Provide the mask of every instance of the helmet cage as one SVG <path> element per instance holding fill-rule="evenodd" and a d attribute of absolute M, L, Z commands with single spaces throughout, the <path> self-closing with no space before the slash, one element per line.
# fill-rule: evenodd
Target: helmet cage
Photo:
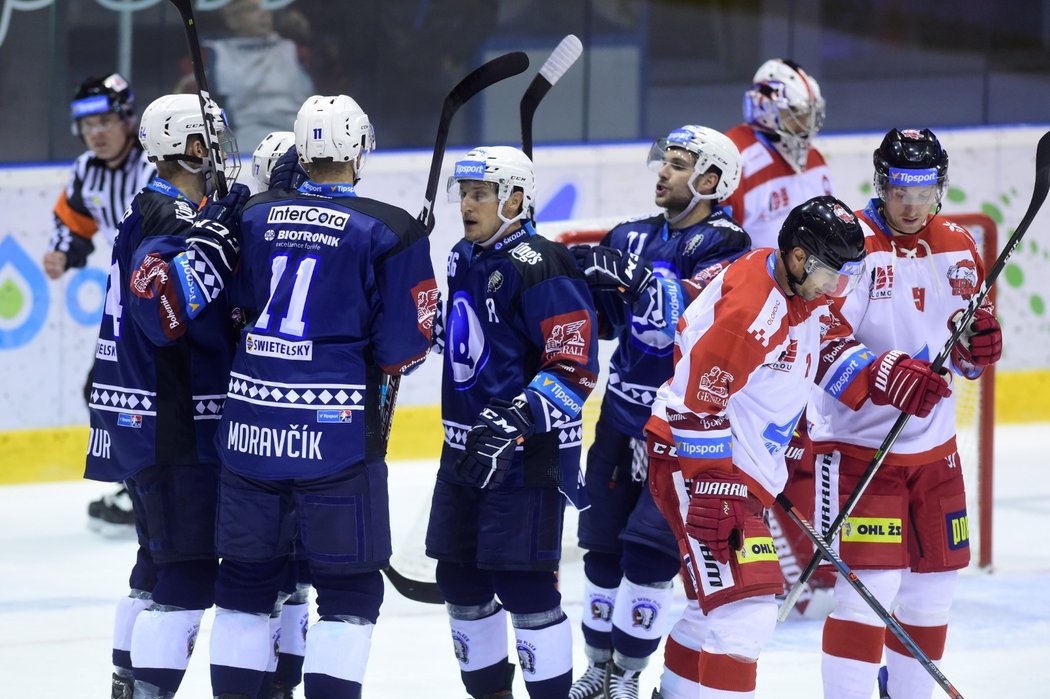
<path fill-rule="evenodd" d="M 772 59 L 761 66 L 754 76 L 752 87 L 745 92 L 743 102 L 744 120 L 754 128 L 777 136 L 781 145 L 797 166 L 801 168 L 807 160 L 811 139 L 822 129 L 826 115 L 826 101 L 821 95 L 818 83 L 799 66 L 791 61 Z"/>

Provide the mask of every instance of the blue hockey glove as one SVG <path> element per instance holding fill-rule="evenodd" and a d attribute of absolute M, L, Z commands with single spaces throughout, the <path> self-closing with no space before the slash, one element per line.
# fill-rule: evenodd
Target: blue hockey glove
<path fill-rule="evenodd" d="M 516 445 L 533 434 L 534 427 L 525 395 L 519 395 L 511 402 L 495 399 L 481 412 L 476 423 L 467 434 L 465 453 L 457 463 L 455 469 L 458 477 L 464 481 L 481 488 L 495 489 L 501 485 L 513 460 Z"/>
<path fill-rule="evenodd" d="M 276 161 L 270 173 L 269 190 L 282 189 L 297 189 L 310 177 L 299 161 L 296 147 L 293 145 Z"/>
<path fill-rule="evenodd" d="M 634 253 L 627 253 L 611 247 L 597 245 L 588 247 L 578 246 L 571 248 L 577 260 L 577 266 L 585 275 L 591 289 L 597 291 L 606 291 L 613 290 L 621 292 L 628 304 L 632 306 L 653 279 L 652 266 Z"/>
<path fill-rule="evenodd" d="M 210 199 L 198 214 L 188 237 L 188 245 L 204 254 L 214 263 L 220 266 L 227 272 L 232 271 L 240 249 L 239 238 L 240 214 L 250 195 L 249 187 L 239 183 L 234 183 L 226 196 L 219 199 Z"/>

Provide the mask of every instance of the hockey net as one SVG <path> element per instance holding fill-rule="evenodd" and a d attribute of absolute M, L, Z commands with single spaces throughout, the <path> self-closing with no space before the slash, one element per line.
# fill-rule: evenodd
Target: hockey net
<path fill-rule="evenodd" d="M 953 532 L 955 536 L 969 536 L 972 554 L 971 567 L 986 569 L 992 565 L 992 483 L 994 460 L 994 366 L 990 366 L 976 382 L 958 378 L 953 383 L 955 402 L 959 457 L 963 467 L 967 493 L 968 532 Z M 987 270 L 999 254 L 996 223 L 985 214 L 954 214 L 947 217 L 971 231 Z M 604 228 L 565 228 L 551 237 L 569 246 L 597 244 L 609 230 Z M 602 379 L 585 404 L 584 415 L 584 450 L 592 443 L 605 383 Z M 575 541 L 575 528 L 567 520 L 564 550 L 570 557 Z M 990 301 L 995 302 L 995 287 L 989 293 Z M 603 356 L 602 370 L 608 365 L 608 357 Z"/>

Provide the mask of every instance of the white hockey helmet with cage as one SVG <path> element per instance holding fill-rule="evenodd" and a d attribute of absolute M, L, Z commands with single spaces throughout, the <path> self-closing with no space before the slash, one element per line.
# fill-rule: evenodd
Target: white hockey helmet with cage
<path fill-rule="evenodd" d="M 752 86 L 744 93 L 743 110 L 745 121 L 755 129 L 777 136 L 786 151 L 785 156 L 797 170 L 804 168 L 812 138 L 822 128 L 826 114 L 826 104 L 817 81 L 793 61 L 778 58 L 766 61 L 755 73 Z"/>
<path fill-rule="evenodd" d="M 266 189 L 269 185 L 271 172 L 278 159 L 288 151 L 295 143 L 295 133 L 290 131 L 274 131 L 265 136 L 255 150 L 252 157 L 252 174 L 261 189 Z"/>
<path fill-rule="evenodd" d="M 514 221 L 528 217 L 535 198 L 536 186 L 533 163 L 523 151 L 509 146 L 476 147 L 467 153 L 464 158 L 456 162 L 454 172 L 449 178 L 447 186 L 450 202 L 459 202 L 460 197 L 459 182 L 466 180 L 477 180 L 495 184 L 498 201 L 498 214 L 504 225 L 501 230 Z M 523 192 L 521 211 L 515 216 L 509 219 L 503 215 L 503 208 L 516 188 Z"/>
<path fill-rule="evenodd" d="M 189 138 L 194 135 L 200 136 L 207 143 L 206 129 L 198 94 L 168 94 L 155 100 L 144 110 L 139 123 L 139 140 L 150 161 L 178 161 L 184 163 L 200 164 L 202 159 L 187 155 L 186 149 Z M 236 144 L 224 113 L 210 97 L 207 102 L 208 112 L 214 124 L 223 160 L 214 165 L 223 171 L 228 181 L 235 181 L 240 167 Z"/>
<path fill-rule="evenodd" d="M 355 170 L 355 181 L 360 178 L 367 156 L 375 147 L 375 134 L 368 117 L 355 100 L 345 95 L 324 96 L 314 95 L 305 101 L 298 112 L 294 126 L 295 143 L 300 161 L 304 165 L 313 162 L 353 162 Z"/>

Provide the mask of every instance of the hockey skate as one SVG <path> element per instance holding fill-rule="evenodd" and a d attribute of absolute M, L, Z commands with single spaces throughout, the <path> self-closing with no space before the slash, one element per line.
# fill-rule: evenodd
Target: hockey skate
<path fill-rule="evenodd" d="M 106 495 L 88 504 L 88 526 L 91 530 L 108 537 L 135 537 L 135 522 L 132 501 L 125 486 L 115 493 Z"/>
<path fill-rule="evenodd" d="M 885 665 L 879 668 L 878 677 L 878 693 L 879 699 L 891 699 L 891 698 L 888 692 L 888 669 Z"/>
<path fill-rule="evenodd" d="M 614 662 L 610 662 L 604 678 L 604 699 L 639 699 L 639 672 L 622 668 Z"/>
<path fill-rule="evenodd" d="M 603 661 L 590 664 L 584 674 L 573 683 L 569 692 L 569 699 L 603 699 L 605 691 L 604 687 L 607 668 L 612 661 Z"/>

